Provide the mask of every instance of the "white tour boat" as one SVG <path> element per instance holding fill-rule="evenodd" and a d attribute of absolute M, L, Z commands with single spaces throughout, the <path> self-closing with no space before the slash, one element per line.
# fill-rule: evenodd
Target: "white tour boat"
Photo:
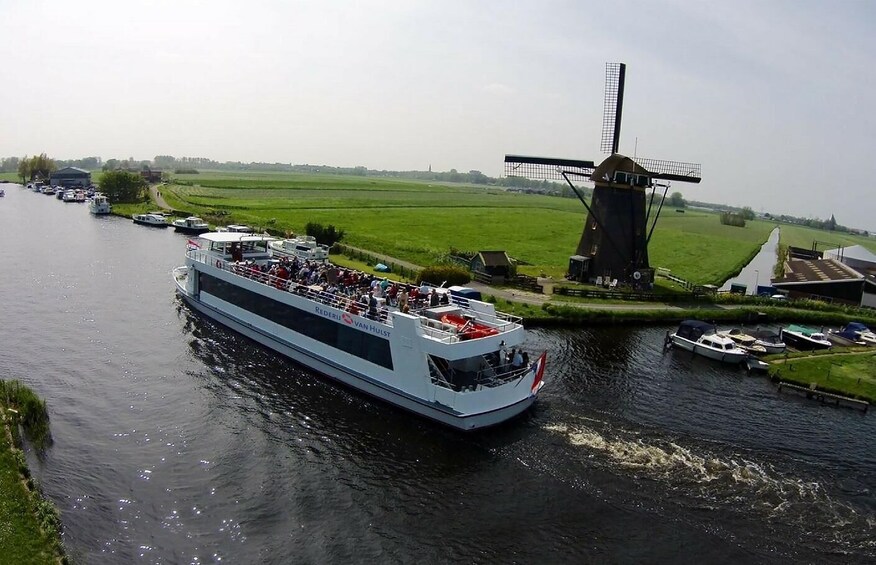
<path fill-rule="evenodd" d="M 304 235 L 270 242 L 269 247 L 272 253 L 276 257 L 296 257 L 306 260 L 324 262 L 328 260 L 329 250 L 327 246 L 318 244 L 313 236 L 308 236 Z"/>
<path fill-rule="evenodd" d="M 498 424 L 525 412 L 533 403 L 543 385 L 544 353 L 532 363 L 520 362 L 520 352 L 511 363 L 503 359 L 506 348 L 518 348 L 526 335 L 519 317 L 497 312 L 493 304 L 471 299 L 461 305 L 430 306 L 415 301 L 407 312 L 387 305 L 383 299 L 371 297 L 367 306 L 339 287 L 298 284 L 291 273 L 295 261 L 273 259 L 268 246 L 273 237 L 231 232 L 210 232 L 188 243 L 185 265 L 173 270 L 178 293 L 193 309 L 298 362 L 358 390 L 412 412 L 457 429 L 471 430 Z M 326 263 L 318 267 L 338 274 L 339 268 Z M 274 264 L 275 275 L 264 271 Z"/>
<path fill-rule="evenodd" d="M 145 213 L 141 214 L 136 214 L 132 215 L 133 223 L 144 225 L 155 227 L 165 228 L 169 225 L 166 218 L 163 214 L 155 213 Z"/>
<path fill-rule="evenodd" d="M 94 214 L 98 215 L 105 214 L 110 214 L 112 210 L 112 207 L 107 196 L 97 192 L 91 199 L 89 203 L 89 211 Z"/>
<path fill-rule="evenodd" d="M 680 325 L 676 332 L 668 336 L 668 340 L 671 345 L 718 361 L 734 364 L 742 363 L 748 356 L 748 352 L 740 347 L 730 338 L 716 333 L 714 325 L 705 322 L 694 320 L 684 320 Z"/>
<path fill-rule="evenodd" d="M 172 224 L 176 231 L 185 233 L 198 234 L 208 232 L 210 229 L 208 223 L 204 222 L 200 217 L 191 216 L 186 218 L 174 220 Z"/>

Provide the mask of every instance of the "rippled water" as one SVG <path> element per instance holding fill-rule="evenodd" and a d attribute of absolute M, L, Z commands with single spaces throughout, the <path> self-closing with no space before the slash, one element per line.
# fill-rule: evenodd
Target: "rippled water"
<path fill-rule="evenodd" d="M 0 282 L 0 378 L 19 378 L 35 388 L 49 403 L 54 443 L 44 454 L 29 453 L 33 471 L 62 512 L 66 543 L 74 559 L 84 563 L 465 562 L 699 561 L 706 562 L 866 562 L 875 559 L 876 425 L 871 414 L 822 406 L 778 394 L 768 381 L 679 352 L 661 352 L 664 328 L 532 329 L 527 346 L 549 351 L 548 384 L 533 412 L 512 424 L 473 435 L 460 435 L 340 388 L 190 311 L 174 297 L 170 271 L 182 261 L 186 236 L 139 226 L 121 218 L 92 217 L 84 207 L 9 186 L 0 204 L 4 270 Z"/>

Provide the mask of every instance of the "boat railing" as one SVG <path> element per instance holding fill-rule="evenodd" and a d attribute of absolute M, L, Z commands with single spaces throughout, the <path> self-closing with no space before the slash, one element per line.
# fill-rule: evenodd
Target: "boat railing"
<path fill-rule="evenodd" d="M 471 378 L 469 383 L 461 386 L 452 382 L 436 367 L 430 366 L 431 381 L 434 385 L 460 392 L 466 392 L 478 390 L 484 388 L 494 388 L 502 386 L 512 382 L 519 382 L 531 371 L 532 367 L 526 366 L 511 369 L 497 374 L 494 370 L 483 370 L 479 371 Z"/>
<path fill-rule="evenodd" d="M 259 265 L 253 262 L 231 262 L 194 247 L 186 250 L 186 256 L 195 261 L 208 264 L 225 271 L 278 289 L 287 291 L 334 308 L 378 322 L 392 327 L 392 319 L 389 312 L 396 309 L 384 303 L 375 310 L 354 297 L 344 294 L 327 292 L 321 285 L 305 285 L 293 280 L 262 272 Z M 420 316 L 423 332 L 431 338 L 442 343 L 452 343 L 468 340 L 468 336 L 461 336 L 457 328 L 425 316 L 425 312 L 429 307 L 428 302 L 420 301 L 412 304 L 408 314 Z M 499 334 L 509 331 L 521 323 L 522 317 L 498 312 L 493 316 L 477 311 L 477 319 L 488 324 L 496 329 Z"/>

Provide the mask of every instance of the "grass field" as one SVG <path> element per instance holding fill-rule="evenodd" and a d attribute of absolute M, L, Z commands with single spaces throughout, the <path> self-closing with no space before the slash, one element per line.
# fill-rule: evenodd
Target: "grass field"
<path fill-rule="evenodd" d="M 813 242 L 817 242 L 817 247 L 819 251 L 854 245 L 861 245 L 876 253 L 876 238 L 837 232 L 829 232 L 803 226 L 780 224 L 781 243 L 792 246 L 808 249 L 812 248 Z"/>
<path fill-rule="evenodd" d="M 868 352 L 864 353 L 832 354 L 828 353 L 789 360 L 785 363 L 775 366 L 782 380 L 796 383 L 806 387 L 815 382 L 820 390 L 858 397 L 871 402 L 876 402 L 876 354 Z"/>
<path fill-rule="evenodd" d="M 433 184 L 403 180 L 367 177 L 273 173 L 208 173 L 175 176 L 175 183 L 162 188 L 162 195 L 174 208 L 207 216 L 218 210 L 228 214 L 228 221 L 300 232 L 309 221 L 334 225 L 347 233 L 344 242 L 422 265 L 433 264 L 453 248 L 469 251 L 502 249 L 521 262 L 521 273 L 562 277 L 580 237 L 587 210 L 575 199 L 511 193 L 490 187 Z M 669 268 L 674 274 L 697 283 L 721 283 L 740 269 L 766 239 L 773 226 L 767 222 L 752 222 L 745 228 L 722 226 L 715 214 L 692 211 L 681 214 L 665 208 L 650 245 L 651 265 Z"/>

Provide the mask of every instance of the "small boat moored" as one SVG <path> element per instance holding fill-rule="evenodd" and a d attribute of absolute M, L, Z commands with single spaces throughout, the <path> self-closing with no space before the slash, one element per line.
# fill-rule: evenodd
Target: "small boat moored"
<path fill-rule="evenodd" d="M 310 261 L 324 262 L 328 260 L 329 250 L 327 246 L 318 244 L 314 237 L 305 235 L 272 241 L 268 244 L 272 254 L 276 257 L 295 257 Z"/>
<path fill-rule="evenodd" d="M 737 364 L 742 362 L 749 356 L 748 352 L 741 348 L 730 338 L 717 333 L 714 325 L 706 322 L 695 320 L 686 320 L 681 322 L 676 332 L 667 336 L 667 342 L 673 346 L 708 358 L 726 363 Z"/>
<path fill-rule="evenodd" d="M 810 350 L 827 349 L 833 346 L 822 331 L 805 326 L 793 324 L 781 330 L 782 339 L 788 344 L 799 350 Z"/>
<path fill-rule="evenodd" d="M 857 345 L 876 345 L 876 335 L 865 324 L 858 322 L 851 322 L 839 330 L 830 330 L 826 335 L 828 340 L 838 345 L 848 346 Z"/>
<path fill-rule="evenodd" d="M 97 192 L 90 201 L 89 204 L 89 211 L 93 214 L 99 215 L 110 214 L 112 210 L 112 207 L 107 196 Z"/>
<path fill-rule="evenodd" d="M 781 354 L 785 352 L 787 347 L 779 333 L 768 329 L 759 329 L 753 334 L 756 339 L 755 344 L 764 347 L 767 354 Z"/>
<path fill-rule="evenodd" d="M 728 331 L 721 331 L 717 332 L 718 335 L 729 338 L 735 342 L 740 348 L 756 355 L 763 355 L 767 353 L 767 349 L 763 345 L 759 344 L 756 337 L 746 333 L 741 328 L 734 328 Z"/>
<path fill-rule="evenodd" d="M 168 226 L 167 219 L 163 214 L 155 213 L 146 213 L 142 214 L 134 214 L 132 217 L 134 223 L 154 227 L 164 228 Z"/>
<path fill-rule="evenodd" d="M 210 231 L 209 224 L 198 217 L 191 216 L 186 218 L 174 220 L 172 224 L 175 230 L 183 233 L 200 234 Z"/>

